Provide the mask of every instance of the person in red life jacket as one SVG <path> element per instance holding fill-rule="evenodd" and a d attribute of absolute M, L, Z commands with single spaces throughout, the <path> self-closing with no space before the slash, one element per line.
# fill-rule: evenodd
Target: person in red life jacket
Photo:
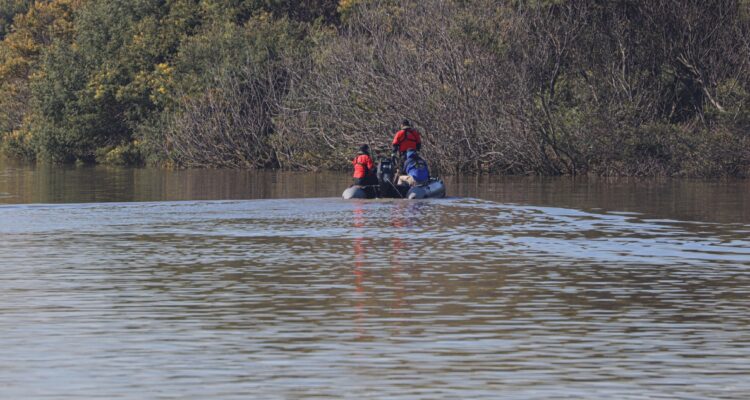
<path fill-rule="evenodd" d="M 355 185 L 365 186 L 377 184 L 377 180 L 375 166 L 369 152 L 369 147 L 367 144 L 363 144 L 359 149 L 357 155 L 352 162 L 354 166 L 354 171 L 353 176 Z"/>
<path fill-rule="evenodd" d="M 405 118 L 402 122 L 401 129 L 396 133 L 392 142 L 394 156 L 398 153 L 403 161 L 405 153 L 409 150 L 414 150 L 418 151 L 421 150 L 421 135 L 416 129 L 412 128 L 410 121 Z"/>

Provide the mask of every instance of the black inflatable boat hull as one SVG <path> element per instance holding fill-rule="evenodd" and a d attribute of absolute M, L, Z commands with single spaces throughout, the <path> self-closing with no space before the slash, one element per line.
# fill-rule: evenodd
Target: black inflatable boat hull
<path fill-rule="evenodd" d="M 344 191 L 342 195 L 343 199 L 365 199 L 370 198 L 366 190 L 362 186 L 353 185 L 348 188 Z"/>
<path fill-rule="evenodd" d="M 357 185 L 349 186 L 342 194 L 342 199 L 370 199 L 378 197 L 385 198 L 400 198 L 411 199 L 440 198 L 445 197 L 445 183 L 440 179 L 433 178 L 428 182 L 422 185 L 415 186 L 410 188 L 405 186 L 400 187 L 392 186 L 391 190 L 385 190 L 381 187 L 379 191 L 374 191 L 375 187 L 365 187 Z"/>
<path fill-rule="evenodd" d="M 433 178 L 425 184 L 416 186 L 410 188 L 407 194 L 406 198 L 411 199 L 436 198 L 440 198 L 445 197 L 445 184 L 441 179 L 437 179 Z"/>

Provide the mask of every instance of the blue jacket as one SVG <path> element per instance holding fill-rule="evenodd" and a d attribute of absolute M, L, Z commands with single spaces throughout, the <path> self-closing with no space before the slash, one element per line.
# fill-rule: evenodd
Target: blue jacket
<path fill-rule="evenodd" d="M 416 182 L 421 183 L 427 182 L 430 178 L 428 167 L 425 161 L 416 154 L 414 156 L 408 157 L 404 164 L 404 171 L 413 178 Z"/>

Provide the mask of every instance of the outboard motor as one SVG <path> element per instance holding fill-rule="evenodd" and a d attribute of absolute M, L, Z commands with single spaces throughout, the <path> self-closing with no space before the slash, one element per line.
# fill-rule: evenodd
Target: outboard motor
<path fill-rule="evenodd" d="M 395 169 L 393 159 L 389 158 L 381 157 L 378 162 L 377 171 L 377 176 L 379 184 L 380 196 L 383 197 L 398 197 L 399 193 L 397 192 L 393 182 L 394 181 Z"/>
<path fill-rule="evenodd" d="M 392 160 L 388 158 L 380 157 L 377 168 L 377 175 L 378 181 L 382 183 L 387 180 L 392 181 L 394 173 L 395 172 L 393 166 Z"/>

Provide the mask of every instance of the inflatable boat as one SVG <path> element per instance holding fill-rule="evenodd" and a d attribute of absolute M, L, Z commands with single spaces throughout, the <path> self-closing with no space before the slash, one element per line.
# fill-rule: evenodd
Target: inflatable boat
<path fill-rule="evenodd" d="M 406 198 L 411 199 L 434 198 L 440 198 L 445 197 L 445 184 L 440 178 L 431 178 L 426 183 L 414 186 L 409 188 L 407 193 Z"/>
<path fill-rule="evenodd" d="M 395 177 L 394 159 L 390 158 L 380 158 L 378 162 L 377 171 L 378 184 L 364 186 L 360 185 L 352 185 L 343 192 L 342 197 L 346 199 L 398 198 L 409 199 L 438 198 L 445 197 L 445 184 L 441 179 L 432 177 L 425 183 L 414 186 L 402 185 L 397 185 L 394 183 Z"/>

